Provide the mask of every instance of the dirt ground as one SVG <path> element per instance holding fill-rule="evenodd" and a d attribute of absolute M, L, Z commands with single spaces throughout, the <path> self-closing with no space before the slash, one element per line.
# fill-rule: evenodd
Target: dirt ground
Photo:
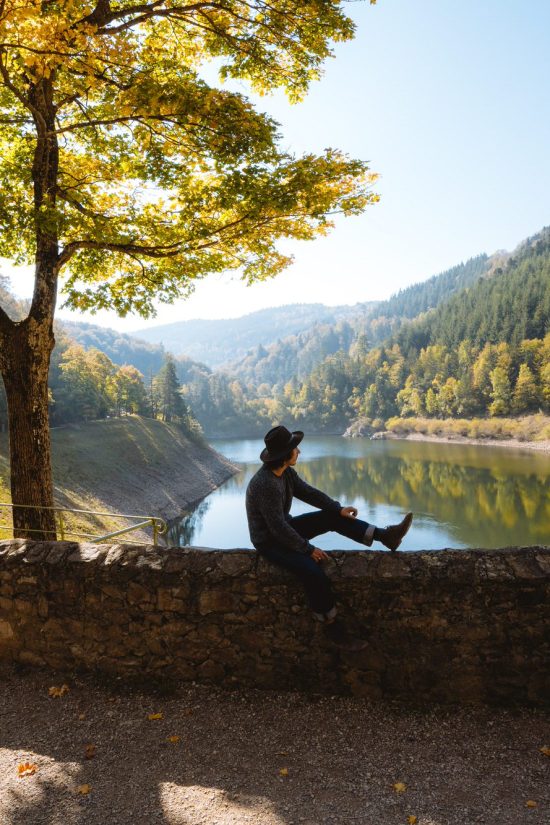
<path fill-rule="evenodd" d="M 542 710 L 426 706 L 400 703 L 372 703 L 361 699 L 240 690 L 230 692 L 200 685 L 130 687 L 124 682 L 4 666 L 0 670 L 0 825 L 221 825 L 475 825 L 539 825 L 550 822 L 550 758 L 539 749 L 550 746 L 550 714 Z M 49 696 L 50 688 L 67 685 L 60 696 Z M 19 766 L 28 763 L 33 767 L 20 777 Z"/>

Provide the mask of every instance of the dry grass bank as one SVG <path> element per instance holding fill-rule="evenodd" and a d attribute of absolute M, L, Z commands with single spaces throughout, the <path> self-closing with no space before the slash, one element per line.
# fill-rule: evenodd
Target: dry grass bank
<path fill-rule="evenodd" d="M 550 452 L 550 417 L 542 414 L 518 417 L 519 418 L 457 419 L 405 418 L 393 417 L 386 422 L 387 433 L 400 438 L 425 438 L 431 440 L 454 441 L 475 444 L 486 444 L 497 443 L 501 445 L 522 446 Z"/>
<path fill-rule="evenodd" d="M 204 497 L 233 474 L 235 468 L 229 461 L 209 447 L 191 441 L 177 426 L 137 416 L 71 425 L 51 430 L 56 505 L 60 507 L 114 513 L 175 517 L 191 504 Z M 75 515 L 68 516 L 70 530 L 97 535 L 115 530 L 127 525 L 129 521 L 102 516 Z M 1 434 L 0 439 L 0 501 L 11 502 L 7 435 Z M 0 510 L 0 526 L 11 526 L 11 517 L 7 510 Z M 11 538 L 9 530 L 1 529 L 0 538 Z M 137 534 L 128 537 L 138 539 Z"/>

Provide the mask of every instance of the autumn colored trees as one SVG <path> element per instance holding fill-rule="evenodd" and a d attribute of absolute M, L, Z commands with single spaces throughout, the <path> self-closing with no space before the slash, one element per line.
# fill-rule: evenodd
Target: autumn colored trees
<path fill-rule="evenodd" d="M 319 156 L 294 157 L 280 148 L 276 122 L 256 111 L 244 95 L 208 84 L 199 73 L 204 63 L 216 59 L 222 77 L 244 80 L 261 93 L 282 87 L 294 101 L 301 98 L 331 52 L 331 42 L 351 39 L 354 27 L 338 2 L 302 3 L 297 0 L 201 2 L 158 0 L 143 3 L 78 0 L 45 3 L 40 0 L 1 0 L 0 15 L 0 254 L 16 263 L 34 263 L 36 283 L 27 317 L 16 322 L 0 307 L 0 368 L 5 384 L 10 432 L 11 484 L 13 503 L 35 505 L 35 509 L 14 508 L 15 536 L 55 536 L 48 414 L 48 370 L 54 343 L 53 321 L 59 288 L 65 293 L 67 305 L 77 308 L 112 308 L 121 313 L 151 314 L 155 298 L 168 302 L 191 291 L 197 278 L 235 268 L 248 283 L 278 274 L 290 261 L 276 246 L 280 238 L 311 239 L 330 228 L 332 213 L 357 214 L 375 199 L 366 165 L 332 149 Z"/>

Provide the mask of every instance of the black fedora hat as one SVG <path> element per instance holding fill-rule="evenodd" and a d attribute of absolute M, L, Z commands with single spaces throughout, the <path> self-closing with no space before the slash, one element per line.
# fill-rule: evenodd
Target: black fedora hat
<path fill-rule="evenodd" d="M 260 459 L 264 462 L 277 460 L 282 458 L 299 444 L 305 435 L 302 431 L 293 431 L 292 433 L 285 427 L 280 425 L 271 429 L 264 438 L 266 446 L 260 455 Z"/>

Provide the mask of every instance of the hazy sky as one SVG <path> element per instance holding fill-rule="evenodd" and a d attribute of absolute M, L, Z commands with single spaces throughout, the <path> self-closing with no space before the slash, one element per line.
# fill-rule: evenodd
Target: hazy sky
<path fill-rule="evenodd" d="M 295 263 L 276 280 L 246 288 L 235 274 L 228 277 L 213 276 L 199 284 L 193 297 L 170 307 L 160 306 L 157 318 L 145 323 L 139 316 L 122 319 L 106 313 L 70 316 L 126 331 L 184 319 L 234 317 L 262 308 L 296 302 L 339 304 L 385 298 L 404 286 L 427 278 L 481 252 L 512 247 L 550 222 L 550 62 L 548 58 L 550 2 L 545 0 L 380 0 L 375 7 L 365 2 L 346 3 L 348 12 L 358 24 L 355 41 L 337 46 L 335 59 L 326 64 L 324 79 L 313 86 L 306 102 L 292 107 L 282 95 L 258 100 L 258 105 L 280 122 L 284 147 L 299 152 L 334 147 L 370 162 L 371 169 L 382 174 L 376 188 L 383 200 L 359 217 L 340 219 L 329 237 L 285 246 L 295 255 Z M 20 295 L 31 294 L 31 277 L 18 274 L 11 282 Z M 70 317 L 59 308 L 57 317 Z"/>

